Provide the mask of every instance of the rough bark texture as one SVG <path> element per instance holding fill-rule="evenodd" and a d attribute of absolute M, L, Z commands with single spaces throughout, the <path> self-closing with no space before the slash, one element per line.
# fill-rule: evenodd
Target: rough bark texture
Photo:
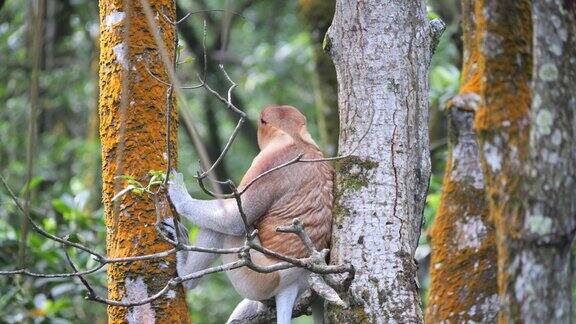
<path fill-rule="evenodd" d="M 464 57 L 461 92 L 451 102 L 448 108 L 449 132 L 449 142 L 448 155 L 439 210 L 431 229 L 432 256 L 430 269 L 431 283 L 426 315 L 426 321 L 430 323 L 447 322 L 495 322 L 498 311 L 498 302 L 496 278 L 497 270 L 497 261 L 494 226 L 488 216 L 488 205 L 485 193 L 485 185 L 479 158 L 476 136 L 472 128 L 475 111 L 480 99 L 479 79 L 483 70 L 478 65 L 479 48 L 477 28 L 476 24 L 479 7 L 471 0 L 462 0 L 462 24 L 464 40 Z"/>
<path fill-rule="evenodd" d="M 150 170 L 165 170 L 167 161 L 166 132 L 166 87 L 153 79 L 146 71 L 144 64 L 150 64 L 150 69 L 163 78 L 167 78 L 160 60 L 156 45 L 139 1 L 100 0 L 100 93 L 99 108 L 102 149 L 103 198 L 107 235 L 107 252 L 109 257 L 125 257 L 159 252 L 171 248 L 157 235 L 154 225 L 156 218 L 155 207 L 149 195 L 125 194 L 117 206 L 111 201 L 112 197 L 127 184 L 114 178 L 120 175 L 132 175 L 136 180 L 147 183 Z M 156 293 L 175 275 L 175 257 L 150 261 L 121 264 L 116 263 L 108 266 L 108 297 L 115 300 L 137 301 Z M 108 311 L 108 323 L 186 323 L 190 322 L 183 289 L 179 287 L 150 304 L 127 308 L 109 306 Z M 174 52 L 174 28 L 160 17 L 156 21 L 169 52 Z M 154 12 L 162 11 L 174 20 L 175 16 L 174 0 L 149 0 Z M 172 161 L 176 161 L 177 112 L 173 108 L 171 120 Z M 165 214 L 169 212 L 165 207 L 161 212 Z"/>
<path fill-rule="evenodd" d="M 320 138 L 325 149 L 329 156 L 335 153 L 338 143 L 339 126 L 337 88 L 338 87 L 334 65 L 329 55 L 323 50 L 323 43 L 325 35 L 329 27 L 333 17 L 335 6 L 335 1 L 331 0 L 299 0 L 299 14 L 306 24 L 310 32 L 314 43 L 313 54 L 315 66 L 315 89 L 317 120 Z"/>
<path fill-rule="evenodd" d="M 576 146 L 575 124 L 576 98 L 576 25 L 573 1 L 508 1 L 486 0 L 479 2 L 482 12 L 478 20 L 483 24 L 480 55 L 485 71 L 480 83 L 483 100 L 476 115 L 475 126 L 478 131 L 484 172 L 487 180 L 491 216 L 496 224 L 498 251 L 498 283 L 501 305 L 500 320 L 504 322 L 545 323 L 567 323 L 571 321 L 572 293 L 571 243 L 574 235 L 576 208 Z"/>
<path fill-rule="evenodd" d="M 335 64 L 339 87 L 340 135 L 339 155 L 353 152 L 353 156 L 338 163 L 331 261 L 337 263 L 351 263 L 357 269 L 347 297 L 352 307 L 345 309 L 329 306 L 326 316 L 330 323 L 411 323 L 423 321 L 419 295 L 415 276 L 417 267 L 413 257 L 417 245 L 430 172 L 428 129 L 428 90 L 427 75 L 432 45 L 425 1 L 359 1 L 344 0 L 337 1 L 334 20 L 329 30 L 325 45 Z"/>
<path fill-rule="evenodd" d="M 426 323 L 451 322 L 458 323 L 471 321 L 484 323 L 496 321 L 498 312 L 498 301 L 496 279 L 497 268 L 496 263 L 496 251 L 494 227 L 488 218 L 488 205 L 485 197 L 484 184 L 477 150 L 476 137 L 472 129 L 473 113 L 457 106 L 452 106 L 449 111 L 449 153 L 443 185 L 442 198 L 438 213 L 431 230 L 432 257 L 430 271 L 431 280 L 430 291 L 426 313 Z"/>

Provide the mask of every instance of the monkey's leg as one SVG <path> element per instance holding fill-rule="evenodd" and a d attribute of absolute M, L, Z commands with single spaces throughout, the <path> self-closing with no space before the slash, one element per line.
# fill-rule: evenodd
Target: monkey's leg
<path fill-rule="evenodd" d="M 179 276 L 182 277 L 195 272 L 208 268 L 219 255 L 212 253 L 189 251 L 181 251 L 177 253 L 177 271 Z M 200 229 L 193 244 L 194 246 L 208 248 L 222 248 L 225 236 L 225 234 L 220 233 L 207 229 Z M 201 278 L 188 280 L 183 282 L 184 287 L 188 289 L 192 289 L 196 287 Z"/>
<path fill-rule="evenodd" d="M 206 269 L 219 255 L 212 253 L 200 252 L 181 250 L 176 253 L 176 264 L 178 275 L 182 277 L 200 270 Z M 193 244 L 194 246 L 206 248 L 222 248 L 225 239 L 225 235 L 208 229 L 200 229 Z M 170 239 L 176 240 L 176 233 L 174 225 L 174 218 L 166 219 L 162 222 L 162 229 Z M 188 230 L 182 223 L 178 222 L 180 233 L 179 241 L 185 244 L 189 244 Z M 192 289 L 196 287 L 201 278 L 185 280 L 182 284 L 188 289 Z"/>
<path fill-rule="evenodd" d="M 324 324 L 324 302 L 322 298 L 314 293 L 312 295 L 311 307 L 312 309 L 313 323 L 316 324 Z"/>
<path fill-rule="evenodd" d="M 277 324 L 290 324 L 291 319 L 292 315 L 293 306 L 298 295 L 299 289 L 298 283 L 294 283 L 278 293 L 275 297 L 276 301 L 277 319 Z"/>
<path fill-rule="evenodd" d="M 230 316 L 226 323 L 229 324 L 235 323 L 237 321 L 242 322 L 246 322 L 246 320 L 250 320 L 252 316 L 264 310 L 267 307 L 261 302 L 248 299 L 244 299 L 238 304 Z"/>

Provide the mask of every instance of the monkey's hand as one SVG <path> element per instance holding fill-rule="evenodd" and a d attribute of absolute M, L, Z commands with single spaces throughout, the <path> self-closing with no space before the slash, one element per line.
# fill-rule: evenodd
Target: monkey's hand
<path fill-rule="evenodd" d="M 187 190 L 184 182 L 182 173 L 179 173 L 174 170 L 172 170 L 170 174 L 170 179 L 168 183 L 168 193 L 173 204 L 179 214 L 183 214 L 183 208 L 186 202 L 192 199 L 189 194 Z"/>

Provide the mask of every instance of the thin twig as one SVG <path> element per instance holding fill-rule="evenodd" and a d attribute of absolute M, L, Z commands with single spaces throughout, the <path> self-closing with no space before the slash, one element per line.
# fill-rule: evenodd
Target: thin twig
<path fill-rule="evenodd" d="M 148 74 L 158 82 L 168 87 L 173 87 L 173 85 L 172 84 L 161 79 L 155 75 L 154 74 L 149 68 L 148 63 L 150 62 L 146 61 L 145 62 L 144 67 Z M 185 90 L 192 90 L 202 88 L 204 87 L 204 84 L 196 84 L 198 85 L 184 86 L 180 86 L 179 90 L 180 89 Z"/>
<path fill-rule="evenodd" d="M 68 252 L 64 246 L 63 249 L 65 253 L 66 258 L 73 271 L 74 271 L 81 282 L 84 285 L 88 292 L 88 298 L 96 296 L 96 294 L 94 290 L 87 280 L 83 275 L 79 273 L 77 268 L 71 259 L 71 258 Z"/>
<path fill-rule="evenodd" d="M 69 273 L 56 273 L 52 274 L 40 273 L 33 272 L 26 269 L 10 270 L 4 270 L 0 271 L 0 275 L 23 275 L 31 277 L 42 278 L 68 278 L 73 277 L 79 275 L 86 275 L 94 273 L 103 268 L 107 264 L 103 263 L 99 263 L 96 267 L 84 271 Z"/>
<path fill-rule="evenodd" d="M 177 25 L 180 24 L 186 20 L 193 15 L 204 13 L 215 12 L 219 12 L 230 13 L 239 17 L 240 17 L 245 20 L 249 20 L 247 18 L 238 12 L 228 10 L 216 9 L 208 9 L 204 10 L 199 10 L 191 12 L 189 12 L 177 21 L 174 21 L 169 18 L 164 12 L 161 13 L 162 17 L 169 23 L 173 25 Z"/>

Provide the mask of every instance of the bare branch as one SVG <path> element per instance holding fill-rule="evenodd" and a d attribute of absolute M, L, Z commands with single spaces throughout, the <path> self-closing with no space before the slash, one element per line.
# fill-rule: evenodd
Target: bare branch
<path fill-rule="evenodd" d="M 129 307 L 138 306 L 150 303 L 166 294 L 171 289 L 175 287 L 182 282 L 203 277 L 208 274 L 230 270 L 232 270 L 246 265 L 244 261 L 237 261 L 230 263 L 213 267 L 192 273 L 182 277 L 177 277 L 170 279 L 162 289 L 148 298 L 136 301 L 120 301 L 103 298 L 96 295 L 88 295 L 86 299 L 108 305 L 115 306 Z"/>
<path fill-rule="evenodd" d="M 284 163 L 262 173 L 253 179 L 247 184 L 246 184 L 240 192 L 240 196 L 241 195 L 257 181 L 262 178 L 271 173 L 288 166 L 296 163 L 300 161 L 302 158 L 304 154 L 302 153 L 296 157 Z"/>
<path fill-rule="evenodd" d="M 83 285 L 84 285 L 88 292 L 88 297 L 91 297 L 96 295 L 95 291 L 83 275 L 78 273 L 78 269 L 77 268 L 71 259 L 71 258 L 68 252 L 64 246 L 63 248 L 67 260 L 72 269 L 76 274 L 76 275 L 80 280 Z"/>
<path fill-rule="evenodd" d="M 236 126 L 229 138 L 224 148 L 219 156 L 209 169 L 205 171 L 198 175 L 198 179 L 203 179 L 219 165 L 225 156 L 228 152 L 231 146 L 235 140 L 239 132 L 247 117 L 246 113 L 239 109 L 233 104 L 232 99 L 232 92 L 237 85 L 229 76 L 225 69 L 223 65 L 219 65 L 220 69 L 228 81 L 231 85 L 229 88 L 227 93 L 228 95 L 227 99 L 223 98 L 219 93 L 211 88 L 205 81 L 201 79 L 201 83 L 203 84 L 205 89 L 207 90 L 222 102 L 226 104 L 227 108 L 240 116 Z M 204 48 L 204 53 L 206 53 L 206 48 Z"/>
<path fill-rule="evenodd" d="M 292 233 L 298 235 L 300 239 L 304 244 L 310 252 L 314 252 L 316 250 L 314 244 L 308 235 L 303 226 L 301 221 L 296 217 L 293 221 L 292 225 L 288 226 L 282 226 L 277 228 L 277 232 L 288 233 Z"/>
<path fill-rule="evenodd" d="M 57 273 L 53 274 L 39 273 L 33 272 L 26 269 L 10 270 L 4 270 L 0 271 L 0 275 L 23 275 L 31 277 L 42 278 L 69 278 L 74 277 L 80 275 L 86 275 L 94 273 L 101 269 L 105 266 L 105 263 L 100 263 L 95 267 L 88 270 L 78 272 L 68 273 Z"/>
<path fill-rule="evenodd" d="M 149 61 L 146 61 L 146 64 L 144 64 L 145 69 L 149 75 L 153 78 L 158 82 L 168 87 L 172 87 L 174 86 L 170 83 L 163 80 L 158 77 L 149 69 L 148 65 Z M 186 90 L 190 90 L 202 88 L 205 85 L 201 83 L 201 84 L 194 85 L 190 86 L 180 86 L 179 89 Z"/>

